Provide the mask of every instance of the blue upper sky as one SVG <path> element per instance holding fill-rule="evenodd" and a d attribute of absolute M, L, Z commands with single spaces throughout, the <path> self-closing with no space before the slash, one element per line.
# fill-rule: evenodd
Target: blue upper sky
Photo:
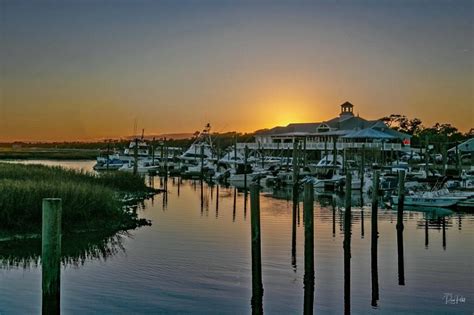
<path fill-rule="evenodd" d="M 0 57 L 1 69 L 0 140 L 83 139 L 126 135 L 130 133 L 135 119 L 150 132 L 194 131 L 210 120 L 218 131 L 229 130 L 248 131 L 294 121 L 316 121 L 337 115 L 339 103 L 348 100 L 356 105 L 355 111 L 368 118 L 376 118 L 396 112 L 420 118 L 428 125 L 437 122 L 450 122 L 465 130 L 472 127 L 474 74 L 473 69 L 474 1 L 139 1 L 91 1 L 87 0 L 47 1 L 0 0 L 1 19 Z"/>

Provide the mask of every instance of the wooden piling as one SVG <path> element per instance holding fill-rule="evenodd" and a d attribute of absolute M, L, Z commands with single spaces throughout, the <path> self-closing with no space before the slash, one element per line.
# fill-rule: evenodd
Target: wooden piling
<path fill-rule="evenodd" d="M 293 181 L 292 190 L 293 194 L 292 195 L 293 199 L 292 208 L 293 209 L 292 216 L 292 266 L 296 272 L 296 236 L 297 218 L 298 196 L 298 166 L 297 145 L 297 141 L 295 138 L 293 145 L 293 157 L 292 161 L 293 167 Z"/>
<path fill-rule="evenodd" d="M 425 141 L 425 171 L 427 176 L 428 176 L 429 168 L 429 157 L 428 146 L 429 148 L 428 136 Z"/>
<path fill-rule="evenodd" d="M 249 149 L 247 145 L 245 145 L 244 152 L 244 186 L 245 192 L 247 189 L 247 172 L 248 164 L 247 166 L 248 161 Z"/>
<path fill-rule="evenodd" d="M 138 138 L 135 138 L 134 156 L 133 174 L 136 175 L 138 171 Z"/>
<path fill-rule="evenodd" d="M 106 165 L 106 169 L 109 170 L 109 163 L 110 157 L 109 159 L 110 153 L 110 142 L 111 141 L 107 140 L 107 154 Z"/>
<path fill-rule="evenodd" d="M 308 138 L 304 137 L 303 142 L 303 155 L 304 153 L 303 158 L 304 156 L 303 162 L 303 166 L 306 167 L 307 165 L 307 139 Z"/>
<path fill-rule="evenodd" d="M 446 218 L 444 217 L 442 217 L 442 244 L 443 250 L 446 250 Z"/>
<path fill-rule="evenodd" d="M 42 202 L 42 283 L 42 314 L 60 314 L 60 278 L 61 256 L 61 229 L 62 201 L 58 198 L 45 198 Z"/>
<path fill-rule="evenodd" d="M 428 230 L 429 226 L 428 217 L 427 213 L 425 213 L 425 248 L 427 249 L 429 245 L 429 234 Z"/>
<path fill-rule="evenodd" d="M 446 176 L 447 170 L 447 142 L 443 143 L 442 157 L 443 161 L 443 170 L 442 174 L 445 176 Z"/>
<path fill-rule="evenodd" d="M 352 176 L 350 172 L 346 172 L 346 188 L 345 203 L 344 226 L 344 238 L 343 242 L 344 256 L 344 314 L 350 314 L 351 296 L 350 298 L 351 284 L 351 268 L 350 264 L 351 256 L 351 192 Z"/>
<path fill-rule="evenodd" d="M 204 147 L 205 146 L 201 145 L 200 150 L 200 173 L 201 185 L 202 187 L 202 182 L 204 178 Z"/>
<path fill-rule="evenodd" d="M 234 133 L 234 168 L 237 169 L 237 135 L 238 134 Z"/>
<path fill-rule="evenodd" d="M 235 222 L 236 216 L 236 201 L 237 193 L 237 189 L 238 188 L 234 187 L 233 198 L 233 222 Z"/>
<path fill-rule="evenodd" d="M 305 269 L 304 278 L 304 314 L 313 314 L 314 292 L 314 187 L 312 183 L 306 183 L 304 187 L 304 200 L 303 209 L 304 231 L 305 236 L 304 245 L 304 257 L 305 261 L 304 265 Z"/>
<path fill-rule="evenodd" d="M 251 230 L 252 276 L 252 297 L 251 301 L 252 309 L 252 314 L 263 314 L 263 304 L 262 306 L 263 294 L 262 269 L 261 264 L 261 240 L 260 217 L 259 189 L 259 185 L 254 183 L 250 187 L 251 211 Z"/>
<path fill-rule="evenodd" d="M 335 174 L 337 167 L 337 140 L 335 135 L 333 138 L 333 171 Z"/>
<path fill-rule="evenodd" d="M 397 233 L 397 240 L 398 262 L 398 275 L 399 285 L 405 285 L 404 268 L 404 255 L 403 232 L 404 228 L 403 221 L 404 197 L 405 191 L 404 182 L 405 184 L 405 170 L 399 171 L 398 190 L 398 198 L 397 221 L 396 227 Z"/>
<path fill-rule="evenodd" d="M 373 175 L 372 202 L 371 225 L 371 269 L 372 291 L 372 300 L 371 305 L 375 307 L 379 298 L 378 271 L 378 210 L 379 188 L 379 172 L 374 170 Z"/>
<path fill-rule="evenodd" d="M 152 142 L 151 148 L 152 158 L 152 164 L 154 167 L 155 163 L 155 137 L 153 137 Z"/>
<path fill-rule="evenodd" d="M 456 165 L 456 172 L 459 176 L 461 173 L 461 161 L 459 151 L 459 146 L 457 140 L 455 143 Z"/>

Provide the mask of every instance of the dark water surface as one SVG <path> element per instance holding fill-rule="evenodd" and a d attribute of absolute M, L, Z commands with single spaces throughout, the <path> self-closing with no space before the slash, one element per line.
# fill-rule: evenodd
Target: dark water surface
<path fill-rule="evenodd" d="M 251 276 L 250 203 L 245 211 L 243 192 L 237 192 L 234 209 L 234 188 L 204 186 L 202 201 L 200 182 L 171 180 L 167 183 L 169 192 L 147 201 L 140 215 L 151 220 L 153 225 L 113 237 L 100 235 L 76 249 L 70 248 L 70 258 L 61 271 L 61 310 L 66 314 L 196 313 L 203 314 L 245 314 L 251 312 L 250 304 L 252 283 Z M 461 313 L 471 314 L 474 309 L 474 277 L 473 264 L 474 218 L 472 214 L 406 211 L 404 215 L 404 285 L 400 285 L 397 247 L 396 212 L 383 209 L 379 210 L 378 269 L 379 301 L 372 307 L 371 257 L 371 225 L 370 208 L 354 207 L 352 219 L 351 262 L 351 310 L 353 314 L 422 313 Z M 261 194 L 261 226 L 263 282 L 264 290 L 263 303 L 264 311 L 269 314 L 301 314 L 303 309 L 304 233 L 302 210 L 297 228 L 296 263 L 292 260 L 292 201 L 276 198 L 271 191 Z M 319 198 L 315 205 L 315 278 L 314 309 L 316 313 L 339 314 L 344 313 L 343 225 L 344 211 L 330 198 Z M 34 253 L 39 244 L 19 242 L 7 253 L 0 254 L 0 314 L 37 314 L 41 312 L 41 273 L 38 256 L 24 253 L 30 245 Z M 66 162 L 68 167 L 91 169 L 93 162 Z M 62 162 L 47 162 L 51 164 L 66 164 Z M 159 186 L 158 177 L 154 185 Z"/>

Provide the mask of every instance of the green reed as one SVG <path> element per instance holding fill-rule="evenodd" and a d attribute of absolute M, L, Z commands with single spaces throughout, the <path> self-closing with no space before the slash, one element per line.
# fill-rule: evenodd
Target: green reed
<path fill-rule="evenodd" d="M 59 167 L 53 167 L 38 165 L 27 165 L 0 163 L 0 228 L 14 230 L 39 231 L 41 224 L 41 206 L 43 198 L 62 198 L 63 208 L 63 227 L 64 231 L 82 229 L 93 229 L 97 227 L 116 227 L 130 225 L 135 219 L 133 215 L 124 209 L 121 199 L 126 193 L 140 193 L 148 190 L 143 178 L 131 174 L 118 172 L 114 173 L 95 174 L 90 172 L 70 170 Z"/>

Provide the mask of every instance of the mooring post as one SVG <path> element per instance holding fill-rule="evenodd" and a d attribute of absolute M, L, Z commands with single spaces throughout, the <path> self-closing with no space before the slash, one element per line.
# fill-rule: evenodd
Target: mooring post
<path fill-rule="evenodd" d="M 456 164 L 456 173 L 459 175 L 461 175 L 461 167 L 459 151 L 459 145 L 457 141 L 455 143 Z"/>
<path fill-rule="evenodd" d="M 335 135 L 333 138 L 333 171 L 335 174 L 337 167 L 337 140 Z"/>
<path fill-rule="evenodd" d="M 428 163 L 429 165 L 429 154 L 428 149 L 429 145 L 428 138 L 427 136 L 425 142 L 425 171 L 427 176 L 428 176 L 429 168 Z"/>
<path fill-rule="evenodd" d="M 304 200 L 303 209 L 304 231 L 305 235 L 304 246 L 305 271 L 304 276 L 304 314 L 313 314 L 314 290 L 314 187 L 312 183 L 306 183 L 304 187 Z"/>
<path fill-rule="evenodd" d="M 403 230 L 404 226 L 403 225 L 403 215 L 404 205 L 405 185 L 405 172 L 404 170 L 400 170 L 398 174 L 398 198 L 397 219 L 397 227 L 396 225 L 397 230 Z"/>
<path fill-rule="evenodd" d="M 351 296 L 350 298 L 351 270 L 350 262 L 351 258 L 351 195 L 352 175 L 349 171 L 346 174 L 346 189 L 345 202 L 344 225 L 344 238 L 343 242 L 344 258 L 344 314 L 350 314 Z"/>
<path fill-rule="evenodd" d="M 45 198 L 42 202 L 42 254 L 41 258 L 42 262 L 42 314 L 60 314 L 60 278 L 61 256 L 61 225 L 62 201 L 58 198 Z"/>
<path fill-rule="evenodd" d="M 443 175 L 446 176 L 447 172 L 447 142 L 443 143 L 442 157 L 443 169 Z"/>
<path fill-rule="evenodd" d="M 262 269 L 261 264 L 261 240 L 260 217 L 259 188 L 258 184 L 253 183 L 250 187 L 251 211 L 251 229 L 252 273 L 252 297 L 251 302 L 253 314 L 263 314 L 263 304 L 262 306 L 263 294 Z"/>
<path fill-rule="evenodd" d="M 245 145 L 244 152 L 244 186 L 245 192 L 247 189 L 247 166 L 249 151 L 249 149 L 247 145 Z"/>
<path fill-rule="evenodd" d="M 303 149 L 304 153 L 303 166 L 306 167 L 307 165 L 307 139 L 305 135 L 303 142 Z"/>
<path fill-rule="evenodd" d="M 152 158 L 152 164 L 154 167 L 155 163 L 155 137 L 153 137 L 152 142 L 151 148 Z"/>
<path fill-rule="evenodd" d="M 236 216 L 236 201 L 237 193 L 237 189 L 238 188 L 234 187 L 233 198 L 233 222 L 235 222 Z"/>
<path fill-rule="evenodd" d="M 201 185 L 204 178 L 204 147 L 205 146 L 201 145 L 200 150 L 200 173 Z"/>
<path fill-rule="evenodd" d="M 379 299 L 378 271 L 378 209 L 379 187 L 379 172 L 374 170 L 373 175 L 372 204 L 371 223 L 371 269 L 372 291 L 372 299 L 371 306 L 377 306 L 377 302 Z"/>
<path fill-rule="evenodd" d="M 134 159 L 133 174 L 136 175 L 138 171 L 138 138 L 135 138 L 134 155 Z"/>
<path fill-rule="evenodd" d="M 237 169 L 237 135 L 238 134 L 234 133 L 234 168 Z"/>
<path fill-rule="evenodd" d="M 403 229 L 404 231 L 403 218 L 404 199 L 405 189 L 404 185 L 405 181 L 405 170 L 399 171 L 398 186 L 398 198 L 397 221 L 396 227 L 397 233 L 397 239 L 398 261 L 398 273 L 399 285 L 405 285 L 404 268 L 404 258 Z"/>
<path fill-rule="evenodd" d="M 106 169 L 109 170 L 109 163 L 110 147 L 110 142 L 109 140 L 105 140 L 107 141 L 107 150 Z"/>
<path fill-rule="evenodd" d="M 293 146 L 293 158 L 292 156 L 293 171 L 292 200 L 293 198 L 292 208 L 293 212 L 292 213 L 292 264 L 295 271 L 296 271 L 296 235 L 297 217 L 298 195 L 298 180 L 297 182 L 298 174 L 298 166 L 297 145 L 297 141 L 298 140 L 294 139 Z"/>
<path fill-rule="evenodd" d="M 429 224 L 428 219 L 428 215 L 429 214 L 425 213 L 425 248 L 428 249 L 429 243 L 429 237 L 428 230 Z"/>
<path fill-rule="evenodd" d="M 324 136 L 324 148 L 325 160 L 327 164 L 328 149 L 327 144 L 328 139 L 327 136 Z"/>

